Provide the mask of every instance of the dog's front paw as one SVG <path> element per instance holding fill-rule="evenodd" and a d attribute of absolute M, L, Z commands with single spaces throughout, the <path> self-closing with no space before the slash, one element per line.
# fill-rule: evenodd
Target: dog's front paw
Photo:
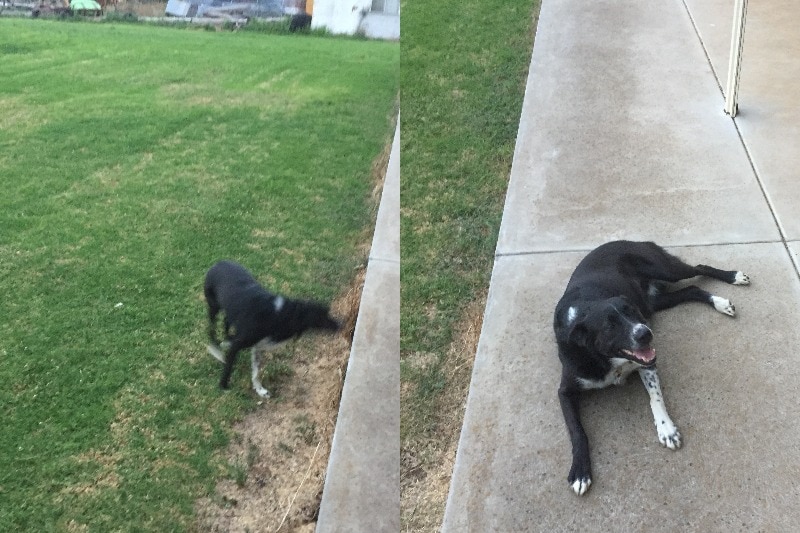
<path fill-rule="evenodd" d="M 717 311 L 730 316 L 735 316 L 735 308 L 733 304 L 728 300 L 724 298 L 716 296 L 711 296 L 712 304 Z"/>
<path fill-rule="evenodd" d="M 568 483 L 576 495 L 580 496 L 586 493 L 592 483 L 591 478 L 591 474 L 589 465 L 575 458 L 568 477 Z"/>
<path fill-rule="evenodd" d="M 268 390 L 262 387 L 260 387 L 255 389 L 255 393 L 256 392 L 258 396 L 265 399 L 270 398 L 270 394 Z"/>
<path fill-rule="evenodd" d="M 734 285 L 750 285 L 750 280 L 749 276 L 744 273 L 740 271 L 737 271 L 733 282 Z"/>
<path fill-rule="evenodd" d="M 658 435 L 660 443 L 664 446 L 672 450 L 678 450 L 681 446 L 681 436 L 677 428 L 672 424 L 665 421 L 658 425 Z"/>
<path fill-rule="evenodd" d="M 583 495 L 588 489 L 591 484 L 591 479 L 588 477 L 578 479 L 571 483 L 571 487 L 574 492 L 579 496 Z"/>

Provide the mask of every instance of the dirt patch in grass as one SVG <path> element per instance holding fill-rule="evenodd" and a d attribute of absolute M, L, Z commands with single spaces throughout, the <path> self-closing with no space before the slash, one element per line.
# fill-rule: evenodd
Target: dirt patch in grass
<path fill-rule="evenodd" d="M 154 2 L 132 0 L 128 1 L 123 0 L 114 5 L 110 6 L 106 9 L 106 13 L 120 12 L 125 13 L 132 13 L 141 17 L 164 17 L 167 1 L 152 1 Z"/>
<path fill-rule="evenodd" d="M 437 397 L 435 438 L 421 437 L 404 442 L 401 451 L 401 529 L 406 532 L 438 531 L 441 525 L 457 448 L 472 371 L 473 363 L 479 339 L 486 299 L 486 293 L 469 304 L 457 326 L 442 368 L 446 381 L 442 391 Z M 401 406 L 403 397 L 415 392 L 408 387 L 401 391 Z M 423 365 L 426 359 L 423 353 L 418 362 Z"/>

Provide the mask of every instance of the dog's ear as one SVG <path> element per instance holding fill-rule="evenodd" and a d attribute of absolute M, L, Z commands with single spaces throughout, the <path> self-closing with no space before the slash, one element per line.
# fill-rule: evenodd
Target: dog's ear
<path fill-rule="evenodd" d="M 557 340 L 565 343 L 582 345 L 583 341 L 586 336 L 586 329 L 582 322 L 584 318 L 576 305 L 574 305 L 556 313 L 555 324 L 554 323 Z"/>
<path fill-rule="evenodd" d="M 588 327 L 582 319 L 576 319 L 568 326 L 567 333 L 567 342 L 571 344 L 586 348 L 589 347 L 590 339 Z"/>

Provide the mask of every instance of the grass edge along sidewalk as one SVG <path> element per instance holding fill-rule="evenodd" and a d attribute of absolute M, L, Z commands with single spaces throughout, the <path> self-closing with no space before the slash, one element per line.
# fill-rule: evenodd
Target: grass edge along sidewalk
<path fill-rule="evenodd" d="M 454 9 L 437 3 L 409 4 L 403 12 L 401 83 L 403 110 L 401 118 L 402 189 L 401 216 L 401 512 L 402 528 L 413 531 L 438 529 L 442 518 L 483 311 L 516 136 L 539 5 L 532 3 L 468 0 Z"/>

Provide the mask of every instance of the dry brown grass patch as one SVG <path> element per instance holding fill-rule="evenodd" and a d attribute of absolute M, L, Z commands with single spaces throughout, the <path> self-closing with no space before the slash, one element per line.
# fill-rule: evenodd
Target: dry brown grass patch
<path fill-rule="evenodd" d="M 315 528 L 351 345 L 359 310 L 366 269 L 363 264 L 357 271 L 350 285 L 331 305 L 331 313 L 342 321 L 342 330 L 334 337 L 319 337 L 314 340 L 315 354 L 296 354 L 292 360 L 293 376 L 281 391 L 280 400 L 267 401 L 234 428 L 236 438 L 225 454 L 234 475 L 218 482 L 215 494 L 196 503 L 196 531 L 233 533 L 251 531 L 312 533 Z M 374 184 L 372 197 L 377 206 L 382 189 L 391 146 L 389 141 L 373 163 L 371 178 Z M 372 228 L 365 228 L 357 251 L 363 259 L 368 256 L 373 233 Z"/>
<path fill-rule="evenodd" d="M 442 391 L 437 397 L 435 438 L 423 437 L 411 437 L 404 442 L 401 451 L 401 529 L 405 532 L 431 532 L 438 531 L 442 521 L 456 453 L 472 371 L 473 362 L 479 339 L 486 299 L 485 293 L 467 307 L 457 325 L 443 365 L 446 383 Z M 421 364 L 430 359 L 430 354 L 411 354 L 413 364 Z M 413 388 L 404 388 L 401 392 L 401 403 L 403 397 L 413 393 Z"/>
<path fill-rule="evenodd" d="M 296 354 L 293 362 L 294 376 L 282 392 L 280 401 L 268 401 L 258 410 L 248 416 L 234 428 L 237 436 L 227 453 L 229 463 L 239 476 L 219 481 L 214 497 L 203 499 L 197 503 L 197 531 L 228 532 L 263 531 L 297 532 L 313 531 L 318 511 L 351 341 L 359 306 L 365 270 L 361 269 L 349 288 L 332 305 L 332 313 L 343 319 L 343 331 L 334 338 L 319 337 L 315 340 L 316 354 Z"/>

